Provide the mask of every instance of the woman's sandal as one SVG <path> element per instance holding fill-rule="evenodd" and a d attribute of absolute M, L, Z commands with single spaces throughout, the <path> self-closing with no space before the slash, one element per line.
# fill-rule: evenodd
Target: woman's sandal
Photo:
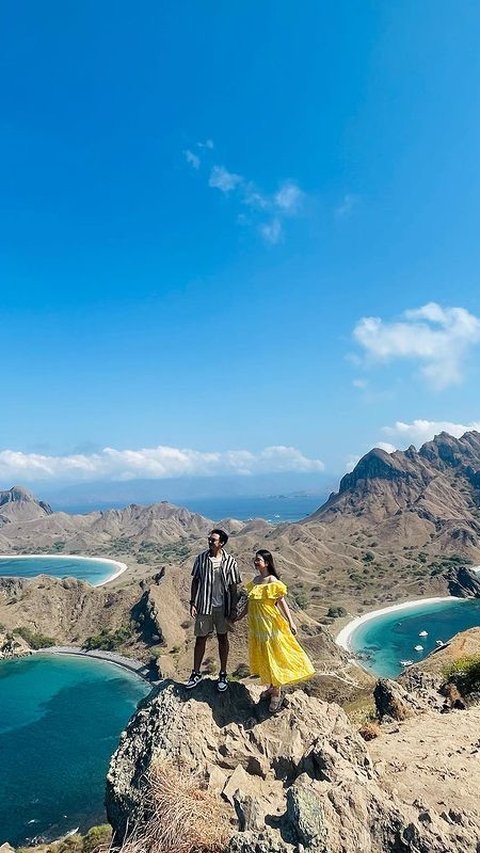
<path fill-rule="evenodd" d="M 271 696 L 271 702 L 270 700 L 269 710 L 271 714 L 278 712 L 281 708 L 283 704 L 284 698 L 281 694 Z"/>

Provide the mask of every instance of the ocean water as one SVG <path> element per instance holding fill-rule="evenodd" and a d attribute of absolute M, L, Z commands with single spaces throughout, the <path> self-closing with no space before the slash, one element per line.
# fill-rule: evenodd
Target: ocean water
<path fill-rule="evenodd" d="M 224 497 L 186 498 L 171 500 L 173 504 L 184 507 L 194 512 L 216 521 L 228 518 L 235 518 L 241 520 L 248 520 L 252 518 L 262 518 L 272 523 L 281 523 L 298 521 L 317 510 L 326 501 L 328 493 L 314 495 L 281 495 L 262 497 L 250 497 L 240 496 Z M 125 502 L 114 502 L 93 502 L 89 504 L 70 505 L 66 507 L 52 503 L 55 509 L 67 511 L 72 514 L 84 514 L 98 510 L 119 509 L 125 507 Z"/>
<path fill-rule="evenodd" d="M 245 497 L 190 499 L 186 498 L 182 503 L 187 509 L 215 520 L 234 518 L 245 521 L 254 518 L 262 518 L 271 523 L 281 523 L 298 521 L 317 510 L 325 500 L 325 496 L 313 495 L 285 496 L 279 495 L 267 497 Z"/>
<path fill-rule="evenodd" d="M 452 600 L 421 605 L 409 610 L 393 612 L 372 619 L 359 626 L 351 635 L 350 646 L 360 657 L 362 666 L 378 676 L 395 678 L 405 669 L 401 661 L 419 662 L 438 647 L 436 641 L 440 640 L 446 642 L 457 633 L 480 625 L 480 599 Z M 421 631 L 427 631 L 428 637 L 419 637 Z M 422 645 L 422 651 L 415 651 L 416 645 Z"/>
<path fill-rule="evenodd" d="M 120 564 L 104 561 L 99 559 L 82 557 L 65 557 L 56 555 L 52 556 L 0 557 L 0 576 L 18 576 L 30 578 L 40 574 L 45 574 L 56 578 L 73 577 L 86 581 L 93 585 L 99 584 L 104 582 L 119 570 Z"/>
<path fill-rule="evenodd" d="M 24 844 L 35 838 L 55 838 L 79 826 L 81 830 L 105 820 L 104 806 L 105 778 L 110 758 L 117 745 L 119 736 L 139 702 L 151 689 L 146 682 L 114 665 L 89 659 L 61 656 L 36 655 L 28 658 L 0 662 L 0 844 L 7 841 L 14 845 Z"/>

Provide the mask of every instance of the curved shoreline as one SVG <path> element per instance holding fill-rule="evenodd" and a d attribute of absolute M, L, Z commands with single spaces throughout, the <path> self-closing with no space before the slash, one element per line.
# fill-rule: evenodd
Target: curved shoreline
<path fill-rule="evenodd" d="M 114 652 L 93 649 L 88 651 L 76 646 L 50 646 L 32 651 L 32 654 L 52 655 L 82 657 L 106 662 L 117 666 L 134 674 L 151 685 L 158 684 L 158 681 L 153 681 L 147 674 L 149 665 L 136 659 L 120 655 Z"/>
<path fill-rule="evenodd" d="M 335 637 L 335 643 L 347 651 L 352 652 L 358 651 L 352 646 L 352 637 L 356 630 L 362 625 L 370 621 L 394 612 L 401 612 L 405 610 L 414 610 L 422 606 L 438 603 L 457 603 L 463 601 L 468 601 L 469 599 L 450 596 L 442 596 L 408 601 L 369 612 L 356 617 L 345 625 Z"/>
<path fill-rule="evenodd" d="M 116 567 L 116 571 L 104 580 L 90 585 L 96 587 L 102 586 L 112 581 L 125 572 L 128 568 L 127 564 L 110 558 L 79 555 L 61 554 L 0 554 L 0 559 L 16 560 L 29 559 L 69 560 L 78 561 L 94 561 L 98 563 L 104 563 Z"/>

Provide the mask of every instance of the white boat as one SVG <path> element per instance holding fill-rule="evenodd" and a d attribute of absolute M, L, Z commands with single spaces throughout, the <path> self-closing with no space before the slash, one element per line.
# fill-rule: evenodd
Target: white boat
<path fill-rule="evenodd" d="M 418 652 L 423 651 L 423 646 L 419 644 L 414 647 L 414 650 Z"/>
<path fill-rule="evenodd" d="M 419 633 L 419 637 L 426 637 L 428 636 L 428 632 L 424 630 L 420 632 Z"/>
<path fill-rule="evenodd" d="M 405 667 L 411 665 L 415 662 L 411 660 L 400 660 L 400 664 Z"/>
<path fill-rule="evenodd" d="M 435 642 L 437 646 L 441 647 L 441 646 L 445 645 L 444 641 L 437 639 Z"/>

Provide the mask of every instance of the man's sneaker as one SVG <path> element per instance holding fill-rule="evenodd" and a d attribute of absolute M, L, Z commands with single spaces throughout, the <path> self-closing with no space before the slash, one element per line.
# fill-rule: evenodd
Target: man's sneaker
<path fill-rule="evenodd" d="M 203 677 L 201 673 L 193 670 L 188 680 L 186 681 L 184 686 L 188 689 L 192 689 L 201 681 Z"/>
<path fill-rule="evenodd" d="M 228 686 L 227 677 L 227 673 L 225 672 L 220 672 L 217 684 L 217 688 L 219 692 L 223 692 L 227 690 Z"/>

